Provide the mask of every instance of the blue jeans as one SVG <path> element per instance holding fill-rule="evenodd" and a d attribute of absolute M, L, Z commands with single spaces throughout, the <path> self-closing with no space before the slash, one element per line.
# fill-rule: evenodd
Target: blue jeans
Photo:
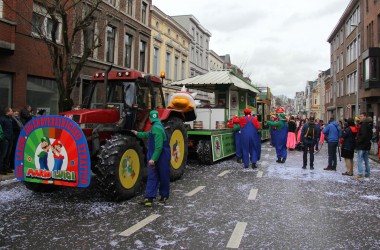
<path fill-rule="evenodd" d="M 337 165 L 337 154 L 336 156 L 337 150 L 338 142 L 328 142 L 328 167 L 333 168 L 331 169 L 336 169 Z"/>
<path fill-rule="evenodd" d="M 370 176 L 369 157 L 368 159 L 369 151 L 370 150 L 359 150 L 357 151 L 358 159 L 358 174 L 359 176 L 363 176 L 363 168 L 362 163 L 363 165 L 363 159 L 365 163 L 365 176 Z"/>

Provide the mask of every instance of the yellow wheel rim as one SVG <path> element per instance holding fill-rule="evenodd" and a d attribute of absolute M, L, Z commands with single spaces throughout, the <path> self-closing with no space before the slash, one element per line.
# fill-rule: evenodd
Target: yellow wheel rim
<path fill-rule="evenodd" d="M 184 141 L 184 137 L 181 131 L 182 130 L 176 129 L 173 133 L 170 140 L 171 161 L 171 167 L 175 169 L 179 169 L 182 164 L 184 157 L 185 148 Z"/>
<path fill-rule="evenodd" d="M 140 162 L 139 157 L 137 153 L 134 149 L 128 149 L 123 155 L 120 161 L 119 166 L 119 178 L 122 185 L 125 189 L 130 189 L 134 187 L 138 179 L 140 172 Z"/>

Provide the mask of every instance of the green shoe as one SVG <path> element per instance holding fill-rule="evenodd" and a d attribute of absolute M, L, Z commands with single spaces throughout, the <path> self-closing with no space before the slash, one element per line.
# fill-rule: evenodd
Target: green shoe
<path fill-rule="evenodd" d="M 168 198 L 166 197 L 162 197 L 161 195 L 161 199 L 160 197 L 159 202 L 163 204 L 167 204 L 168 202 Z"/>
<path fill-rule="evenodd" d="M 146 198 L 138 203 L 141 205 L 143 205 L 147 207 L 152 207 L 153 203 L 153 199 L 151 198 Z"/>

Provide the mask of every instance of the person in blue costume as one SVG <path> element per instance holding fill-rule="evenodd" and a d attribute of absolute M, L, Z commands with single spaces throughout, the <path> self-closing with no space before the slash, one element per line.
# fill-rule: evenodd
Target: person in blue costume
<path fill-rule="evenodd" d="M 277 161 L 275 162 L 281 163 L 285 163 L 287 156 L 287 149 L 286 145 L 287 141 L 288 127 L 285 115 L 284 113 L 280 113 L 279 116 L 279 120 L 277 121 L 267 121 L 267 124 L 273 128 L 274 128 L 272 133 L 273 137 L 273 143 L 275 147 L 277 156 Z"/>
<path fill-rule="evenodd" d="M 235 151 L 236 155 L 236 159 L 238 163 L 243 163 L 242 157 L 242 153 L 241 136 L 240 125 L 238 124 L 234 124 L 233 121 L 239 118 L 236 116 L 234 116 L 234 118 L 230 120 L 229 119 L 228 126 L 229 128 L 233 129 L 234 133 Z"/>
<path fill-rule="evenodd" d="M 257 169 L 257 162 L 259 159 L 259 150 L 256 148 L 262 145 L 256 144 L 259 139 L 259 135 L 258 131 L 262 128 L 256 116 L 252 116 L 250 109 L 246 108 L 244 111 L 244 116 L 239 118 L 234 121 L 234 123 L 239 124 L 241 128 L 241 138 L 242 152 L 244 167 L 248 169 L 249 163 L 249 159 L 251 159 L 252 165 L 252 169 Z"/>
<path fill-rule="evenodd" d="M 140 138 L 148 138 L 147 167 L 148 173 L 145 198 L 142 204 L 148 207 L 152 207 L 153 201 L 156 197 L 158 189 L 161 196 L 159 202 L 165 203 L 169 197 L 170 185 L 170 163 L 171 155 L 168 135 L 159 118 L 159 114 L 156 110 L 152 110 L 149 115 L 149 118 L 152 125 L 150 132 L 139 132 L 132 130 L 135 135 Z"/>
<path fill-rule="evenodd" d="M 45 137 L 43 137 L 42 136 L 40 145 L 42 150 L 39 154 L 38 153 L 40 168 L 41 170 L 45 170 L 49 171 L 48 164 L 48 154 L 51 144 L 50 146 L 50 142 L 49 138 Z"/>

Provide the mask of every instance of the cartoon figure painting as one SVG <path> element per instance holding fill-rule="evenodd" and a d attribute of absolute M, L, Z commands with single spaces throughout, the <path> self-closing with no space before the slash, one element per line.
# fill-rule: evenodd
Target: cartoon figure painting
<path fill-rule="evenodd" d="M 39 159 L 40 169 L 43 170 L 48 170 L 49 172 L 48 163 L 48 155 L 50 147 L 51 147 L 49 138 L 46 137 L 42 137 L 41 140 L 40 146 L 42 150 L 38 155 L 37 155 Z"/>
<path fill-rule="evenodd" d="M 54 164 L 53 171 L 56 170 L 61 170 L 63 163 L 64 157 L 61 153 L 62 149 L 62 145 L 63 146 L 60 140 L 56 139 L 51 146 L 52 146 L 52 148 L 54 159 Z"/>
<path fill-rule="evenodd" d="M 133 179 L 135 175 L 135 173 L 133 169 L 133 162 L 132 162 L 130 157 L 126 157 L 123 161 L 122 167 L 123 165 L 122 174 L 124 177 L 125 178 L 127 176 L 133 177 L 131 178 Z"/>
<path fill-rule="evenodd" d="M 180 156 L 180 148 L 178 144 L 178 141 L 176 141 L 173 145 L 172 161 L 173 159 L 176 162 L 178 162 L 178 160 Z"/>

